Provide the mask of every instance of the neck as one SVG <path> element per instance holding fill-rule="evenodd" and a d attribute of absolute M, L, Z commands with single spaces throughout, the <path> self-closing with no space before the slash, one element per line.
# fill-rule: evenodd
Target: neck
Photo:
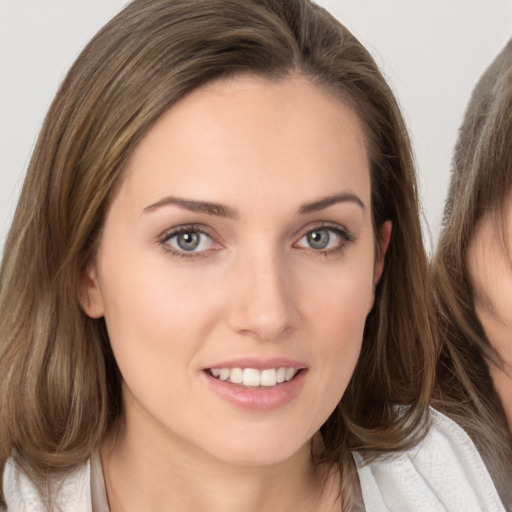
<path fill-rule="evenodd" d="M 260 466 L 246 466 L 219 460 L 180 439 L 175 439 L 167 432 L 164 436 L 138 429 L 125 419 L 114 438 L 107 441 L 102 447 L 101 456 L 106 488 L 111 512 L 149 511 L 182 512 L 205 510 L 212 512 L 243 510 L 247 512 L 258 512 L 265 510 L 304 512 L 311 511 L 341 511 L 339 471 L 312 464 L 311 456 L 311 443 L 302 447 L 288 459 L 275 464 Z"/>

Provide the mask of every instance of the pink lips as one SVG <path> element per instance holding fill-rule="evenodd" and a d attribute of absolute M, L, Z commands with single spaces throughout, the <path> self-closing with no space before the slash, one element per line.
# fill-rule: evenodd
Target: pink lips
<path fill-rule="evenodd" d="M 268 411 L 280 408 L 290 402 L 298 395 L 304 384 L 307 373 L 307 366 L 297 361 L 281 358 L 269 360 L 240 359 L 217 363 L 202 372 L 205 377 L 210 388 L 213 392 L 234 405 L 242 408 L 260 411 Z M 220 380 L 212 376 L 210 369 L 215 368 L 253 368 L 261 371 L 279 367 L 294 368 L 298 371 L 292 379 L 269 387 L 262 386 L 255 388 Z"/>

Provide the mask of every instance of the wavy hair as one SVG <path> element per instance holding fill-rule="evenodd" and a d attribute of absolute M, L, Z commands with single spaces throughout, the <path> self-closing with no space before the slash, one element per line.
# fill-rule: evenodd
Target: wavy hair
<path fill-rule="evenodd" d="M 469 434 L 477 446 L 493 478 L 503 501 L 512 507 L 512 439 L 508 431 L 504 412 L 489 372 L 488 364 L 501 364 L 499 355 L 491 345 L 475 311 L 475 287 L 471 280 L 467 262 L 468 249 L 479 223 L 487 212 L 498 213 L 497 220 L 504 211 L 506 199 L 512 188 L 512 39 L 505 48 L 481 77 L 473 92 L 460 129 L 453 160 L 450 185 L 444 215 L 444 223 L 437 250 L 432 262 L 432 289 L 434 293 L 442 342 L 441 354 L 439 358 L 436 406 L 457 421 Z"/>
<path fill-rule="evenodd" d="M 431 331 L 426 278 L 427 263 L 421 235 L 416 178 L 407 131 L 394 95 L 368 52 L 348 30 L 323 9 L 306 0 L 133 0 L 89 42 L 70 70 L 51 105 L 32 156 L 6 245 L 0 277 L 0 470 L 10 455 L 36 481 L 48 481 L 47 476 L 83 465 L 115 426 L 122 406 L 120 387 L 121 377 L 110 348 L 104 321 L 90 319 L 81 309 L 78 297 L 79 280 L 97 247 L 109 198 L 132 152 L 156 120 L 181 97 L 208 82 L 230 76 L 251 74 L 278 80 L 297 73 L 351 105 L 365 127 L 370 164 L 374 233 L 385 220 L 392 220 L 393 228 L 383 273 L 375 293 L 375 305 L 367 318 L 361 354 L 355 372 L 342 400 L 322 428 L 325 450 L 321 460 L 337 464 L 343 472 L 345 505 L 349 509 L 350 474 L 355 479 L 351 451 L 376 454 L 404 449 L 415 443 L 423 433 L 434 379 L 435 349 Z M 408 405 L 400 414 L 394 404 Z"/>

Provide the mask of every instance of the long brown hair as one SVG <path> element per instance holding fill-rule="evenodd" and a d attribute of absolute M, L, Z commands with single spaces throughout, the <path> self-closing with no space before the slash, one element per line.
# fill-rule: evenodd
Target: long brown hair
<path fill-rule="evenodd" d="M 373 221 L 375 229 L 388 219 L 393 226 L 384 272 L 375 292 L 375 305 L 367 319 L 362 350 L 355 372 L 343 399 L 322 428 L 326 450 L 322 459 L 340 465 L 347 483 L 352 449 L 368 454 L 400 450 L 413 444 L 423 432 L 433 381 L 435 351 L 430 330 L 426 283 L 427 266 L 420 229 L 416 180 L 408 136 L 396 100 L 371 56 L 349 31 L 323 9 L 306 0 L 134 0 L 96 35 L 78 58 L 60 88 L 43 125 L 29 168 L 6 244 L 0 279 L 0 469 L 11 455 L 35 481 L 53 473 L 70 470 L 85 462 L 115 425 L 121 409 L 120 375 L 111 351 L 103 319 L 93 321 L 84 314 L 78 300 L 78 284 L 86 266 L 94 254 L 102 228 L 107 201 L 131 153 L 155 121 L 178 99 L 209 81 L 232 75 L 249 73 L 278 80 L 297 72 L 350 104 L 364 122 L 370 162 Z M 410 406 L 399 413 L 394 404 Z"/>
<path fill-rule="evenodd" d="M 508 432 L 504 412 L 493 385 L 487 363 L 500 364 L 500 358 L 489 342 L 475 311 L 475 287 L 471 281 L 467 263 L 468 248 L 479 223 L 487 212 L 503 212 L 506 198 L 512 188 L 512 39 L 481 78 L 473 92 L 460 130 L 453 160 L 450 186 L 444 214 L 444 226 L 432 265 L 432 287 L 436 301 L 443 345 L 438 365 L 437 407 L 455 419 L 472 437 L 494 479 L 503 501 L 512 506 L 512 440 Z"/>

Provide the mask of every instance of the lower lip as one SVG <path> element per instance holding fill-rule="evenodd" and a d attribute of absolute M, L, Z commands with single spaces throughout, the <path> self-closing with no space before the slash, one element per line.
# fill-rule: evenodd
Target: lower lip
<path fill-rule="evenodd" d="M 213 391 L 224 399 L 242 408 L 261 411 L 267 411 L 277 409 L 285 405 L 293 400 L 298 395 L 304 384 L 307 372 L 307 369 L 302 369 L 289 381 L 284 382 L 272 387 L 266 387 L 250 388 L 217 379 L 205 372 L 204 374 L 210 387 Z"/>

